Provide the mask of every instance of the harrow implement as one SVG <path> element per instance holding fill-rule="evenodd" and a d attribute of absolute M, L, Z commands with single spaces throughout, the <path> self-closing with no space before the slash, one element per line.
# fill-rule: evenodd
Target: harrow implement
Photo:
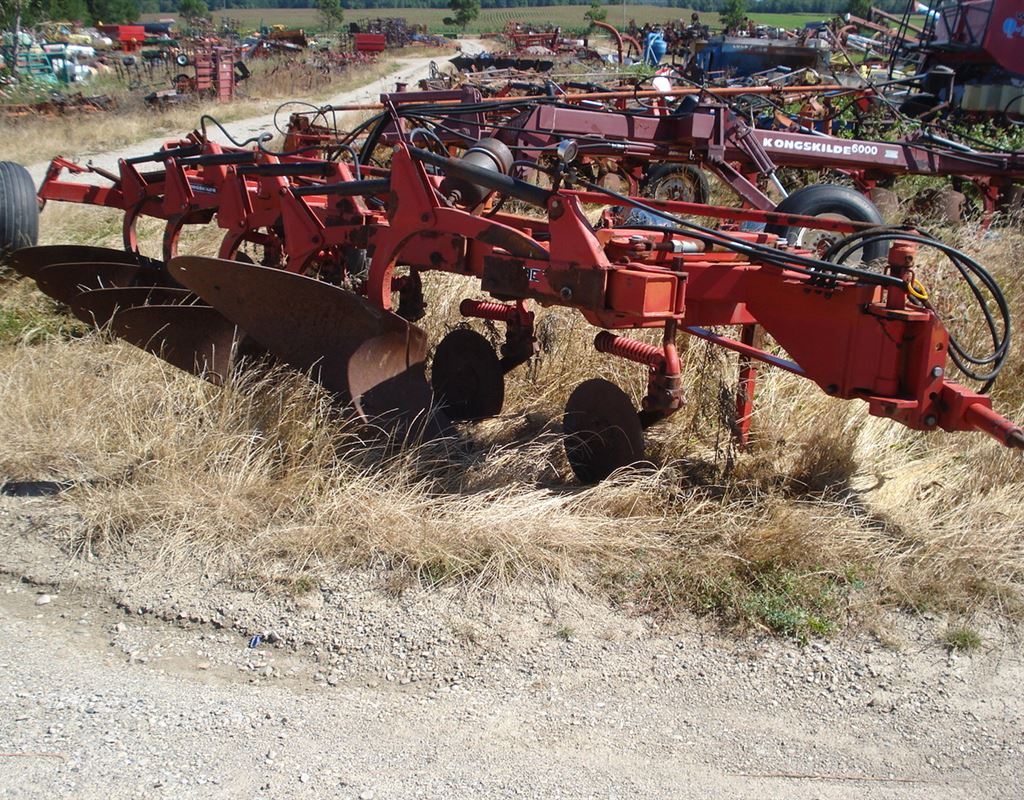
<path fill-rule="evenodd" d="M 986 393 L 1010 350 L 1009 313 L 999 288 L 984 269 L 963 254 L 909 229 L 879 229 L 861 222 L 641 199 L 612 192 L 580 174 L 577 143 L 563 139 L 545 153 L 550 189 L 517 179 L 511 149 L 495 138 L 481 138 L 461 154 L 416 146 L 425 136 L 395 113 L 389 122 L 394 138 L 387 167 L 216 145 L 197 132 L 145 158 L 122 161 L 103 187 L 60 180 L 60 173 L 90 170 L 56 159 L 40 196 L 118 208 L 124 215 L 124 252 L 65 246 L 19 250 L 12 265 L 78 314 L 182 368 L 216 381 L 234 368 L 269 358 L 308 373 L 364 418 L 402 425 L 429 423 L 428 433 L 446 429 L 448 420 L 473 420 L 501 413 L 505 375 L 531 359 L 537 348 L 534 305 L 571 307 L 599 329 L 593 345 L 599 352 L 644 366 L 648 388 L 639 408 L 612 382 L 596 379 L 584 381 L 568 399 L 563 420 L 568 461 L 581 481 L 595 481 L 644 458 L 643 431 L 671 416 L 685 403 L 678 337 L 691 335 L 740 354 L 735 431 L 742 443 L 749 435 L 758 363 L 768 364 L 812 381 L 831 397 L 866 402 L 869 412 L 916 430 L 984 431 L 1009 447 L 1024 448 L 1024 431 L 995 412 Z M 993 354 L 974 354 L 946 329 L 923 288 L 929 278 L 916 259 L 920 247 L 936 247 L 951 258 L 979 300 L 994 343 Z M 426 312 L 422 281 L 436 270 L 475 279 L 488 298 L 466 297 L 459 306 L 463 317 L 495 321 L 506 334 L 498 351 L 472 331 L 456 329 L 437 344 L 428 377 L 428 336 L 415 324 Z M 829 230 L 839 237 L 827 253 L 798 248 L 774 233 L 712 229 L 678 216 L 679 212 Z M 177 254 L 178 236 L 185 225 L 211 223 L 226 231 L 217 259 Z M 135 224 L 145 214 L 165 221 L 162 258 L 139 256 Z M 863 265 L 852 257 L 882 243 L 885 263 Z M 950 362 L 983 387 L 977 392 L 949 379 Z M 583 211 L 585 202 L 611 206 L 594 225 Z M 657 344 L 622 334 L 640 328 L 661 332 Z M 529 214 L 503 210 L 512 199 L 533 209 Z M 628 215 L 643 211 L 645 223 Z"/>

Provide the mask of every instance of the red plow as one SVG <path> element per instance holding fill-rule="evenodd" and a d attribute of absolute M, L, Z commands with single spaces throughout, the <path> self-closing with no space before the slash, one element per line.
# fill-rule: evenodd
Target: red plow
<path fill-rule="evenodd" d="M 966 255 L 910 228 L 884 228 L 852 220 L 637 198 L 614 192 L 588 178 L 577 142 L 562 138 L 529 145 L 541 154 L 534 166 L 548 175 L 544 187 L 515 178 L 517 158 L 510 146 L 488 135 L 455 149 L 393 106 L 365 136 L 369 143 L 349 161 L 267 151 L 261 144 L 225 146 L 198 131 L 146 157 L 121 160 L 116 174 L 55 159 L 38 197 L 107 207 L 123 213 L 123 250 L 69 245 L 21 248 L 8 257 L 13 267 L 81 318 L 208 380 L 221 381 L 233 369 L 272 361 L 306 372 L 364 418 L 432 434 L 447 430 L 450 422 L 494 417 L 503 409 L 505 375 L 531 360 L 537 349 L 534 305 L 572 307 L 597 329 L 596 350 L 647 368 L 647 391 L 639 410 L 619 387 L 603 379 L 584 380 L 569 397 L 563 419 L 568 460 L 582 482 L 601 480 L 618 468 L 644 461 L 644 430 L 673 415 L 685 402 L 678 337 L 694 336 L 740 354 L 735 431 L 742 443 L 749 434 L 758 364 L 764 363 L 812 381 L 830 396 L 867 403 L 870 413 L 921 431 L 983 431 L 1009 447 L 1024 448 L 1024 431 L 994 411 L 987 393 L 1010 349 L 1009 309 L 990 274 Z M 948 257 L 976 299 L 991 334 L 992 353 L 974 354 L 947 330 L 927 295 L 929 276 L 917 259 L 921 248 L 936 248 Z M 437 271 L 473 278 L 484 294 L 464 298 L 460 314 L 502 325 L 505 339 L 497 350 L 482 336 L 463 327 L 449 334 L 433 348 L 417 322 L 425 315 L 424 280 Z M 774 233 L 713 228 L 693 221 L 694 215 L 830 232 L 819 250 L 801 249 Z M 216 224 L 224 233 L 217 258 L 181 255 L 177 247 L 184 226 Z M 136 223 L 145 216 L 164 220 L 163 252 L 156 259 L 140 255 Z M 642 328 L 661 332 L 655 344 L 622 333 Z M 952 367 L 980 386 L 976 391 L 951 380 Z M 103 186 L 70 178 L 69 173 L 104 179 Z M 380 163 L 379 141 L 387 133 L 387 164 Z M 596 224 L 584 211 L 604 205 Z M 865 251 L 884 255 L 864 262 Z M 378 163 L 365 156 L 376 148 Z"/>

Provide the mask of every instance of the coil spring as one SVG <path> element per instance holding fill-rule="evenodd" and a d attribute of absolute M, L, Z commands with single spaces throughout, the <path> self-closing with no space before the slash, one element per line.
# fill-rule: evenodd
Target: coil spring
<path fill-rule="evenodd" d="M 497 302 L 479 301 L 467 299 L 460 303 L 460 312 L 463 316 L 480 318 L 494 321 L 513 322 L 518 319 L 518 312 L 515 306 L 505 304 Z"/>
<path fill-rule="evenodd" d="M 607 331 L 602 331 L 595 336 L 594 346 L 600 352 L 616 356 L 655 368 L 659 367 L 664 362 L 665 356 L 663 349 L 650 344 L 614 334 Z"/>

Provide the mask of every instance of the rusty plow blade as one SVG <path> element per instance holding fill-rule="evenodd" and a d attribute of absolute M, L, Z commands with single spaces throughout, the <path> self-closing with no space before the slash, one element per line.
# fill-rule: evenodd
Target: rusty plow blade
<path fill-rule="evenodd" d="M 431 411 L 432 392 L 424 374 L 428 339 L 424 331 L 395 314 L 378 308 L 360 296 L 325 282 L 263 266 L 203 257 L 177 257 L 168 264 L 171 275 L 244 330 L 281 361 L 308 374 L 367 420 L 434 435 L 447 428 L 444 420 Z"/>
<path fill-rule="evenodd" d="M 42 269 L 57 264 L 121 263 L 157 269 L 161 262 L 141 256 L 137 253 L 102 247 L 82 245 L 45 245 L 22 248 L 12 253 L 7 258 L 7 264 L 13 269 L 26 277 L 35 278 Z"/>
<path fill-rule="evenodd" d="M 115 287 L 94 289 L 81 292 L 69 304 L 73 313 L 78 319 L 98 327 L 106 326 L 117 312 L 140 306 L 156 305 L 165 306 L 202 304 L 200 299 L 193 293 L 186 289 L 162 287 L 137 286 L 139 287 Z"/>
<path fill-rule="evenodd" d="M 118 288 L 137 286 L 150 287 L 169 284 L 166 274 L 159 270 L 126 263 L 91 262 L 87 263 L 58 263 L 40 269 L 34 278 L 40 290 L 55 300 L 70 306 L 84 293 L 97 289 Z"/>
<path fill-rule="evenodd" d="M 262 360 L 266 352 L 248 337 L 240 328 L 209 305 L 179 303 L 167 305 L 140 305 L 116 311 L 110 322 L 110 328 L 115 335 L 185 371 L 190 372 L 215 384 L 222 384 L 243 361 L 249 362 Z"/>

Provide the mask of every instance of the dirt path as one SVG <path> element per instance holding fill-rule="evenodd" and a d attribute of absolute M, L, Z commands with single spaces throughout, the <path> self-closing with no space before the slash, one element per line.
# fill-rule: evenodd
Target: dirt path
<path fill-rule="evenodd" d="M 1019 648 L 1010 642 L 971 657 L 955 657 L 935 645 L 935 623 L 907 621 L 899 650 L 857 638 L 802 647 L 769 638 L 734 639 L 707 632 L 694 619 L 663 629 L 568 592 L 538 587 L 501 599 L 453 590 L 387 589 L 386 576 L 348 571 L 298 597 L 241 592 L 187 570 L 149 570 L 146 563 L 68 556 L 55 533 L 77 524 L 54 498 L 0 497 L 0 694 L 7 702 L 0 720 L 0 798 L 222 797 L 479 798 L 529 797 L 788 798 L 1017 798 L 1024 773 L 1024 700 L 1018 691 L 1024 673 Z"/>
<path fill-rule="evenodd" d="M 428 75 L 430 62 L 444 63 L 445 57 L 420 58 L 403 58 L 392 72 L 359 88 L 341 93 L 321 103 L 337 105 L 376 102 L 382 92 L 394 91 L 396 82 L 404 82 L 413 86 L 421 79 Z M 90 161 L 99 167 L 116 172 L 117 160 L 156 152 L 168 137 L 164 135 L 110 151 L 84 154 L 77 159 L 82 162 Z M 265 132 L 275 133 L 273 112 L 227 123 L 225 127 L 234 139 L 243 140 Z M 49 161 L 27 166 L 37 186 L 42 181 Z M 483 47 L 478 40 L 469 39 L 460 43 L 466 53 L 478 52 Z M 227 139 L 218 131 L 212 138 L 217 141 L 227 144 Z M 286 113 L 279 123 L 284 124 L 287 120 Z M 55 153 L 60 144 L 55 141 Z"/>

